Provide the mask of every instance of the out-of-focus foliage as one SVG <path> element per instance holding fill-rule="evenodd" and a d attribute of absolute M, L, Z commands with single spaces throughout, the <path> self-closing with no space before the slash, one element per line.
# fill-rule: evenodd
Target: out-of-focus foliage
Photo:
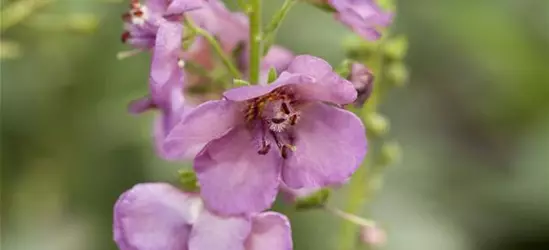
<path fill-rule="evenodd" d="M 402 161 L 389 169 L 368 212 L 388 231 L 388 249 L 505 250 L 545 249 L 549 247 L 549 100 L 549 2 L 537 0 L 438 1 L 432 0 L 398 1 L 398 12 L 394 32 L 407 35 L 409 48 L 405 62 L 410 72 L 408 85 L 389 94 L 381 105 L 382 113 L 391 119 L 391 138 L 396 138 L 402 146 Z M 91 0 L 70 1 L 56 0 L 2 34 L 2 55 L 12 53 L 11 59 L 1 61 L 2 103 L 2 174 L 1 185 L 2 250 L 56 249 L 79 250 L 115 249 L 111 233 L 112 206 L 120 193 L 140 181 L 177 180 L 177 170 L 189 164 L 166 162 L 155 156 L 150 136 L 153 114 L 135 117 L 126 112 L 127 102 L 146 93 L 149 55 L 143 54 L 121 61 L 115 59 L 116 52 L 128 49 L 119 42 L 121 27 L 120 15 L 127 6 L 126 2 Z M 277 41 L 299 53 L 309 53 L 323 57 L 335 65 L 345 58 L 341 45 L 350 32 L 332 19 L 331 15 L 304 4 L 297 4 L 281 28 Z M 277 209 L 290 213 L 294 232 L 295 249 L 336 249 L 339 220 L 321 211 L 291 213 L 291 208 L 280 204 Z M 50 27 L 68 27 L 75 14 L 91 14 L 99 20 L 94 33 L 71 32 Z M 280 6 L 281 1 L 268 0 L 265 4 L 265 21 Z M 335 207 L 345 201 L 347 191 L 344 187 L 334 193 L 331 201 Z M 5 44 L 12 45 L 13 50 L 5 50 Z M 2 3 L 3 8 L 16 0 Z"/>

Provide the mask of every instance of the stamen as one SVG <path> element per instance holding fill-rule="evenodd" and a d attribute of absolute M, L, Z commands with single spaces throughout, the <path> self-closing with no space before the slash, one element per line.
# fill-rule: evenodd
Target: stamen
<path fill-rule="evenodd" d="M 283 147 L 279 150 L 281 150 L 281 156 L 283 159 L 287 159 L 288 154 L 286 148 L 287 147 Z"/>
<path fill-rule="evenodd" d="M 292 126 L 296 124 L 297 122 L 298 117 L 297 114 L 293 114 L 290 118 L 289 121 L 290 119 L 290 125 L 292 125 Z"/>
<path fill-rule="evenodd" d="M 283 118 L 272 118 L 271 121 L 272 122 L 275 124 L 280 124 L 284 122 L 285 121 L 287 120 Z"/>
<path fill-rule="evenodd" d="M 291 112 L 288 106 L 285 102 L 282 102 L 281 106 L 281 110 L 287 115 L 289 115 Z"/>
<path fill-rule="evenodd" d="M 132 17 L 130 13 L 125 13 L 123 14 L 122 15 L 122 20 L 128 22 L 132 21 L 131 20 L 131 16 Z"/>
<path fill-rule="evenodd" d="M 121 41 L 124 43 L 128 42 L 127 41 L 130 37 L 131 36 L 130 32 L 126 31 L 127 32 L 122 33 L 121 37 Z"/>
<path fill-rule="evenodd" d="M 265 144 L 265 146 L 264 144 L 260 150 L 259 149 L 257 153 L 261 155 L 265 155 L 270 151 L 271 145 L 269 144 Z"/>

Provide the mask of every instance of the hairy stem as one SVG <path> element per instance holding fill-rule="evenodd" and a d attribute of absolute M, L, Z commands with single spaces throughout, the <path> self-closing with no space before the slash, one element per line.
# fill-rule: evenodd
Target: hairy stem
<path fill-rule="evenodd" d="M 372 176 L 375 175 L 374 168 L 375 160 L 377 156 L 373 154 L 372 145 L 374 141 L 373 137 L 367 135 L 369 144 L 369 153 L 366 159 L 355 173 L 350 181 L 349 190 L 345 207 L 345 211 L 352 214 L 360 214 L 365 205 L 371 200 L 373 194 L 370 181 Z M 376 74 L 373 91 L 364 108 L 367 112 L 376 112 L 381 94 L 383 69 L 384 65 L 383 58 L 383 41 L 380 41 L 377 51 L 367 63 L 368 67 Z M 357 233 L 359 229 L 357 225 L 344 220 L 341 225 L 339 240 L 339 250 L 350 250 L 355 249 L 355 245 L 357 241 Z M 364 112 L 357 110 L 360 117 L 364 116 Z"/>
<path fill-rule="evenodd" d="M 252 84 L 259 84 L 260 66 L 262 54 L 262 37 L 261 4 L 261 0 L 250 0 L 250 8 L 248 13 L 250 22 L 250 26 L 249 37 L 250 43 L 249 64 L 250 74 L 249 79 Z"/>
<path fill-rule="evenodd" d="M 225 66 L 234 78 L 238 79 L 242 78 L 241 74 L 230 58 L 224 51 L 218 41 L 210 34 L 205 30 L 195 25 L 193 21 L 187 17 L 185 19 L 185 23 L 189 29 L 190 29 L 198 35 L 203 36 L 218 55 Z"/>

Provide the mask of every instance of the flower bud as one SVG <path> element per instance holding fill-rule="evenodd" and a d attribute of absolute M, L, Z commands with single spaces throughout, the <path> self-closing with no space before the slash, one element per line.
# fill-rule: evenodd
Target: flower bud
<path fill-rule="evenodd" d="M 384 45 L 383 50 L 387 58 L 391 60 L 402 60 L 405 56 L 407 52 L 408 48 L 408 42 L 405 36 L 397 36 L 399 37 L 392 38 L 387 41 Z"/>
<path fill-rule="evenodd" d="M 348 79 L 353 85 L 357 91 L 357 98 L 353 104 L 357 107 L 362 107 L 367 100 L 370 96 L 372 92 L 373 88 L 374 76 L 372 72 L 367 68 L 363 65 L 359 63 L 353 63 L 350 67 L 350 74 Z"/>
<path fill-rule="evenodd" d="M 384 135 L 388 132 L 389 128 L 390 125 L 388 120 L 382 115 L 378 113 L 367 113 L 364 121 L 367 129 L 373 133 L 373 135 L 380 136 Z"/>
<path fill-rule="evenodd" d="M 199 185 L 196 174 L 191 170 L 179 170 L 178 175 L 179 173 L 179 182 L 183 190 L 189 192 L 197 192 L 199 189 Z"/>
<path fill-rule="evenodd" d="M 401 87 L 399 86 L 404 86 L 408 80 L 409 76 L 409 74 L 408 70 L 404 64 L 404 63 L 400 62 L 395 62 L 388 65 L 387 70 L 387 74 L 390 81 L 396 86 Z"/>
<path fill-rule="evenodd" d="M 401 156 L 401 150 L 400 145 L 396 142 L 387 142 L 382 145 L 381 150 L 381 158 L 380 163 L 384 166 L 386 166 L 394 164 L 400 162 Z"/>

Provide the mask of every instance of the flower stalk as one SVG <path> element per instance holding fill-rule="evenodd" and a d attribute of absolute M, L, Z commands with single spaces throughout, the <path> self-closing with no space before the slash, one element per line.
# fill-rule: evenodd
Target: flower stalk
<path fill-rule="evenodd" d="M 262 48 L 263 40 L 262 35 L 261 4 L 261 0 L 250 0 L 249 5 L 249 12 L 248 12 L 250 23 L 249 37 L 250 47 L 249 61 L 250 63 L 249 79 L 252 84 L 259 84 L 260 68 L 262 53 Z"/>
<path fill-rule="evenodd" d="M 274 39 L 278 30 L 288 13 L 291 8 L 296 2 L 296 0 L 285 0 L 285 1 L 280 9 L 275 13 L 273 18 L 269 24 L 265 29 L 264 34 L 264 49 L 263 54 L 266 54 L 274 42 Z"/>
<path fill-rule="evenodd" d="M 376 175 L 373 170 L 377 156 L 373 150 L 370 150 L 370 153 L 365 160 L 352 177 L 349 186 L 349 192 L 347 198 L 347 203 L 344 208 L 348 213 L 359 214 L 363 208 L 371 199 L 373 191 L 370 187 L 372 177 Z M 383 48 L 384 42 L 383 38 L 379 43 L 377 49 L 367 64 L 376 76 L 374 84 L 373 92 L 362 110 L 356 110 L 357 114 L 364 120 L 366 116 L 376 112 L 380 97 L 383 81 L 382 77 L 384 68 Z M 339 240 L 339 249 L 344 250 L 353 249 L 357 241 L 359 225 L 347 221 L 343 221 L 341 226 Z M 374 141 L 372 133 L 366 133 L 371 146 Z"/>
<path fill-rule="evenodd" d="M 197 35 L 202 36 L 207 40 L 210 45 L 218 55 L 225 66 L 234 78 L 238 79 L 242 78 L 241 74 L 237 67 L 234 64 L 230 58 L 223 50 L 221 46 L 217 40 L 210 34 L 205 30 L 195 25 L 193 21 L 189 17 L 185 17 L 184 21 L 187 27 L 193 32 Z"/>

